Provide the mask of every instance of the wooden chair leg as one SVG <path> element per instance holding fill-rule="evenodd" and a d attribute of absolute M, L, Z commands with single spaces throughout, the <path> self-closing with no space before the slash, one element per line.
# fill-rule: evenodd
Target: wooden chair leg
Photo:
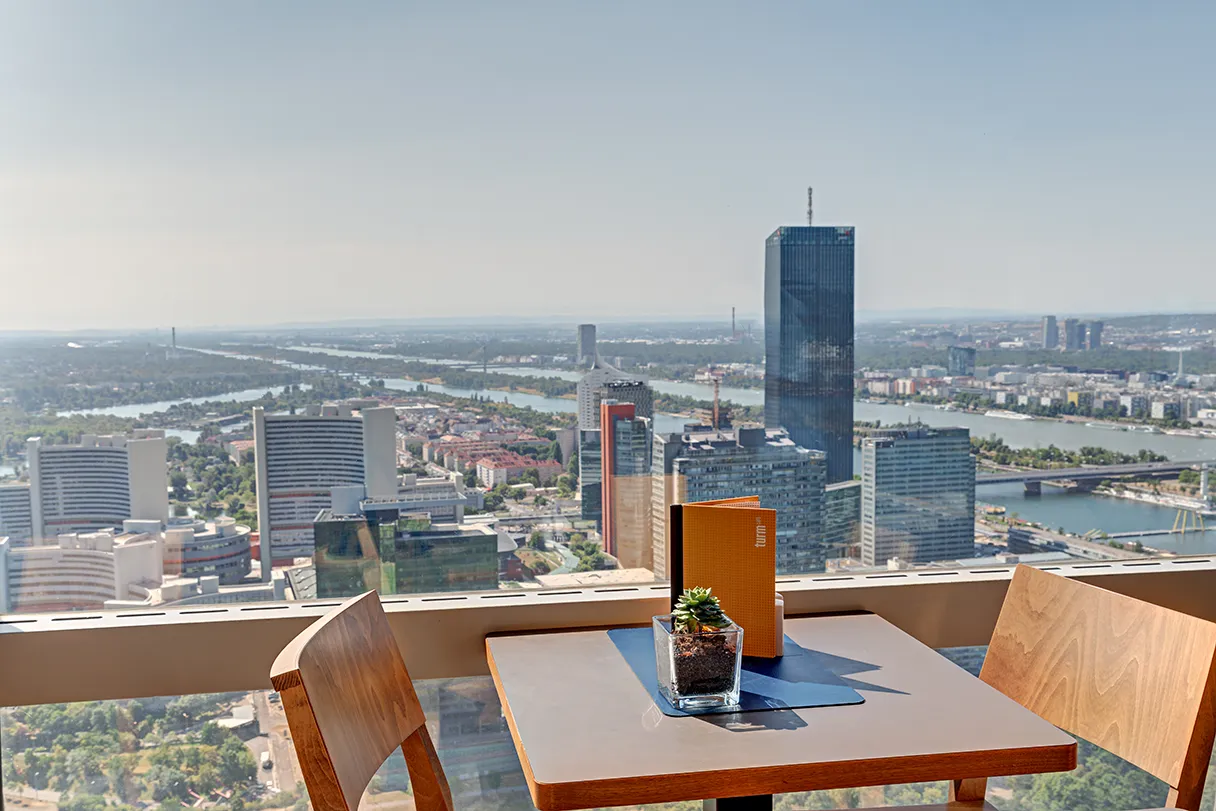
<path fill-rule="evenodd" d="M 950 784 L 948 802 L 968 802 L 981 801 L 985 799 L 987 782 L 986 778 L 970 778 L 961 780 L 953 780 Z"/>
<path fill-rule="evenodd" d="M 453 803 L 449 786 L 428 730 L 424 724 L 402 742 L 402 750 L 408 769 L 416 811 L 453 811 Z"/>

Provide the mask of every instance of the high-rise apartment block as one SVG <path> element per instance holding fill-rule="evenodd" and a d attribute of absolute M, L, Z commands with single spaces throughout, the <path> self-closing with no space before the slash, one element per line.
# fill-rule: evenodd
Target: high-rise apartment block
<path fill-rule="evenodd" d="M 1041 340 L 1043 349 L 1055 349 L 1059 347 L 1059 331 L 1056 316 L 1048 315 L 1042 318 L 1042 338 Z"/>
<path fill-rule="evenodd" d="M 951 376 L 974 376 L 976 365 L 976 349 L 970 347 L 952 346 L 948 348 L 947 367 L 947 373 Z"/>
<path fill-rule="evenodd" d="M 167 444 L 162 430 L 138 429 L 130 436 L 101 436 L 85 434 L 77 444 L 51 445 L 38 438 L 27 440 L 27 461 L 30 479 L 30 525 L 34 540 L 55 538 L 62 534 L 121 527 L 124 521 L 131 518 L 166 521 L 168 516 Z"/>
<path fill-rule="evenodd" d="M 1085 325 L 1077 319 L 1073 318 L 1069 318 L 1064 320 L 1064 347 L 1065 351 L 1080 351 L 1085 348 L 1086 338 L 1086 332 Z"/>
<path fill-rule="evenodd" d="M 651 495 L 651 424 L 649 419 L 637 416 L 634 404 L 606 400 L 601 403 L 601 460 L 602 535 L 605 551 L 617 558 L 622 568 L 652 568 Z"/>
<path fill-rule="evenodd" d="M 823 571 L 826 554 L 823 544 L 823 511 L 826 470 L 824 453 L 798 446 L 785 431 L 745 426 L 732 431 L 707 430 L 654 435 L 652 445 L 652 484 L 651 511 L 653 542 L 653 570 L 658 577 L 670 577 L 668 508 L 673 504 L 758 495 L 762 507 L 776 509 L 777 525 L 776 561 L 779 574 Z"/>
<path fill-rule="evenodd" d="M 396 418 L 393 408 L 369 408 L 356 415 L 348 404 L 311 406 L 301 414 L 266 414 L 260 406 L 252 409 L 256 457 L 256 480 L 263 580 L 270 580 L 271 561 L 313 556 L 314 542 L 313 521 L 320 511 L 331 507 L 331 488 L 348 485 L 363 485 L 365 495 L 372 498 L 395 498 L 398 493 L 395 458 Z"/>
<path fill-rule="evenodd" d="M 649 387 L 645 377 L 627 374 L 605 362 L 596 360 L 591 369 L 577 382 L 577 395 L 579 428 L 584 430 L 599 429 L 600 402 L 605 399 L 614 399 L 621 402 L 631 402 L 638 406 L 638 416 L 653 417 L 653 392 Z"/>
<path fill-rule="evenodd" d="M 864 565 L 880 567 L 895 557 L 905 562 L 923 563 L 972 557 L 974 548 L 975 460 L 971 453 L 968 428 L 931 428 L 920 424 L 872 430 L 862 441 L 861 557 Z"/>
<path fill-rule="evenodd" d="M 577 328 L 577 361 L 581 363 L 594 362 L 596 358 L 596 324 L 580 324 Z"/>
<path fill-rule="evenodd" d="M 0 537 L 9 537 L 14 546 L 26 545 L 33 539 L 31 503 L 31 488 L 29 484 L 21 483 L 0 485 Z"/>
<path fill-rule="evenodd" d="M 1104 327 L 1104 322 L 1100 321 L 1091 321 L 1088 326 L 1088 337 L 1087 348 L 1092 351 L 1100 349 L 1102 345 L 1102 335 Z"/>
<path fill-rule="evenodd" d="M 853 377 L 854 347 L 854 227 L 780 227 L 766 241 L 765 270 L 765 426 L 785 429 L 794 443 L 805 448 L 823 451 L 827 454 L 827 478 L 830 483 L 852 479 Z"/>

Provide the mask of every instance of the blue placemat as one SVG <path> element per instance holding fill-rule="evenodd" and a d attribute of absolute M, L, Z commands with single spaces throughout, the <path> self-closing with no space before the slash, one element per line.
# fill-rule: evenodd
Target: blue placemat
<path fill-rule="evenodd" d="M 744 657 L 742 666 L 740 703 L 737 708 L 687 712 L 675 708 L 658 690 L 652 627 L 612 629 L 606 632 L 636 676 L 650 692 L 658 708 L 667 716 L 702 715 L 859 704 L 864 702 L 864 698 L 819 661 L 824 656 L 795 644 L 787 635 L 784 641 L 785 656 L 774 659 Z"/>

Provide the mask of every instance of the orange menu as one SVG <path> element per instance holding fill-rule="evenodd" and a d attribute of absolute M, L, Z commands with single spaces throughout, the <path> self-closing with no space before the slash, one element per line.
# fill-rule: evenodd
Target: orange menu
<path fill-rule="evenodd" d="M 744 655 L 773 658 L 779 655 L 775 609 L 775 569 L 776 521 L 775 510 L 760 508 L 758 496 L 671 505 L 672 604 L 685 587 L 708 587 L 720 599 L 723 609 L 732 620 L 744 629 Z"/>

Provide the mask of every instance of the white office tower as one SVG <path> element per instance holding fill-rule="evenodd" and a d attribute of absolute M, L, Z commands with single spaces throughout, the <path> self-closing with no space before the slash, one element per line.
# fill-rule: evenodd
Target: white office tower
<path fill-rule="evenodd" d="M 162 430 L 139 429 L 131 437 L 82 435 L 79 444 L 53 445 L 44 443 L 40 437 L 27 440 L 27 458 L 30 480 L 31 525 L 35 539 L 55 538 L 62 534 L 120 527 L 129 518 L 165 521 L 168 516 L 167 444 Z"/>
<path fill-rule="evenodd" d="M 931 428 L 920 424 L 871 430 L 862 441 L 862 524 L 861 543 L 862 563 L 868 566 L 885 566 L 895 557 L 908 564 L 966 559 L 974 555 L 975 460 L 971 453 L 968 428 Z"/>
<path fill-rule="evenodd" d="M 390 407 L 362 409 L 357 415 L 348 404 L 310 406 L 304 413 L 267 415 L 261 407 L 252 409 L 256 457 L 256 480 L 263 580 L 270 581 L 271 563 L 314 555 L 313 521 L 321 510 L 332 508 L 331 489 L 346 485 L 363 485 L 368 498 L 391 498 L 397 495 L 395 452 L 395 410 Z"/>
<path fill-rule="evenodd" d="M 33 536 L 31 501 L 31 487 L 25 483 L 0 485 L 0 537 L 9 537 L 15 547 L 29 544 Z"/>

